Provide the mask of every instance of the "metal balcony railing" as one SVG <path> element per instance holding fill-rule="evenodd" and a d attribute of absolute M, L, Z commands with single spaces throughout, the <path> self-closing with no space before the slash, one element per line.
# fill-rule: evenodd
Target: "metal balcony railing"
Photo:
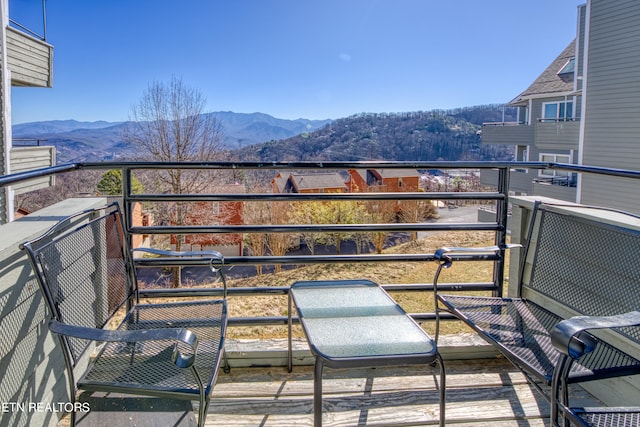
<path fill-rule="evenodd" d="M 640 178 L 640 172 L 555 163 L 481 162 L 277 162 L 270 163 L 252 162 L 213 162 L 191 163 L 137 162 L 75 163 L 0 177 L 0 187 L 34 178 L 79 170 L 121 170 L 123 179 L 123 209 L 126 220 L 126 228 L 130 235 L 171 235 L 210 234 L 217 235 L 263 233 L 287 233 L 291 234 L 307 232 L 330 233 L 409 232 L 449 231 L 453 233 L 463 231 L 487 231 L 493 233 L 495 246 L 505 247 L 507 235 L 509 180 L 510 170 L 519 168 L 540 169 L 554 169 L 579 173 L 591 173 L 627 177 Z M 346 171 L 352 169 L 411 169 L 429 171 L 497 169 L 498 177 L 494 187 L 468 192 L 450 191 L 366 192 L 350 193 L 260 193 L 132 194 L 132 179 L 135 174 L 172 170 L 200 170 L 227 173 L 262 171 L 264 177 L 273 178 L 277 172 L 288 171 Z M 158 206 L 179 203 L 224 202 L 252 203 L 257 202 L 299 202 L 338 201 L 360 202 L 367 201 L 424 200 L 450 203 L 474 201 L 495 205 L 495 222 L 451 223 L 424 222 L 418 223 L 296 224 L 213 224 L 179 225 L 166 224 L 142 226 L 133 224 L 133 206 L 137 203 Z M 363 254 L 227 256 L 224 262 L 229 266 L 334 264 L 385 263 L 421 263 L 435 260 L 433 253 L 391 254 Z M 490 291 L 497 296 L 501 296 L 505 274 L 504 253 L 499 256 L 462 254 L 455 258 L 462 261 L 477 260 L 493 262 L 493 281 L 486 283 L 452 283 L 438 285 L 442 289 L 465 291 Z M 137 268 L 154 267 L 205 266 L 209 261 L 194 259 L 145 258 L 136 260 Z M 287 295 L 288 287 L 231 287 L 228 292 L 230 296 L 266 295 Z M 288 316 L 269 317 L 238 317 L 230 319 L 230 325 L 286 325 Z M 387 290 L 406 292 L 431 290 L 432 283 L 382 284 Z M 216 288 L 198 288 L 191 289 L 194 296 L 219 296 L 223 290 Z M 140 295 L 172 297 L 172 289 L 143 289 Z M 412 313 L 417 320 L 434 319 L 434 313 Z"/>

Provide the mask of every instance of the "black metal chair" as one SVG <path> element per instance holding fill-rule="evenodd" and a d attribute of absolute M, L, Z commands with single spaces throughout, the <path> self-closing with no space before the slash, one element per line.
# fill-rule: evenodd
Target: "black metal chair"
<path fill-rule="evenodd" d="M 597 417 L 588 410 L 571 409 L 568 386 L 597 380 L 617 378 L 640 373 L 640 313 L 632 311 L 640 308 L 640 263 L 640 222 L 638 216 L 603 208 L 571 205 L 564 206 L 536 202 L 532 211 L 520 267 L 520 274 L 516 296 L 507 298 L 472 295 L 446 295 L 438 291 L 439 273 L 454 264 L 454 258 L 484 252 L 487 257 L 500 256 L 500 248 L 441 248 L 434 253 L 439 265 L 434 278 L 434 293 L 436 304 L 436 342 L 438 338 L 441 312 L 450 313 L 467 324 L 524 373 L 533 386 L 549 401 L 551 425 L 557 425 L 562 410 L 567 424 L 570 420 L 578 425 L 613 426 L 604 422 L 613 418 Z M 586 329 L 611 329 L 591 336 Z M 564 338 L 561 331 L 570 332 L 576 327 L 576 337 L 571 334 Z M 578 353 L 580 339 L 585 341 L 585 347 Z M 634 414 L 625 410 L 627 417 Z M 563 344 L 566 349 L 557 351 Z M 612 414 L 617 410 L 605 411 Z"/>
<path fill-rule="evenodd" d="M 566 393 L 569 375 L 573 364 L 588 353 L 592 353 L 601 342 L 587 331 L 601 329 L 621 328 L 640 325 L 640 311 L 634 311 L 623 314 L 605 317 L 597 317 L 579 316 L 559 322 L 553 329 L 551 333 L 551 340 L 554 346 L 561 354 L 554 372 L 553 382 L 558 389 Z M 614 427 L 623 426 L 627 427 L 640 426 L 640 407 L 567 407 L 567 397 L 556 396 L 556 400 L 551 404 L 558 408 L 554 412 L 559 414 L 562 418 L 562 424 L 567 425 L 571 423 L 578 426 L 589 427 Z M 640 375 L 640 367 L 636 372 Z"/>
<path fill-rule="evenodd" d="M 227 318 L 226 299 L 177 302 L 140 303 L 135 270 L 119 207 L 116 202 L 108 206 L 79 213 L 60 222 L 40 237 L 22 244 L 28 253 L 51 315 L 49 329 L 58 335 L 65 359 L 71 400 L 75 402 L 77 390 L 100 391 L 199 401 L 198 425 L 204 425 L 209 402 L 222 357 Z M 166 252 L 167 256 L 195 256 L 208 258 L 213 272 L 221 277 L 226 297 L 226 282 L 221 269 L 225 260 L 217 251 L 201 252 Z M 86 361 L 90 353 L 104 342 L 85 372 L 76 379 L 74 369 Z M 73 424 L 76 413 L 71 413 Z"/>

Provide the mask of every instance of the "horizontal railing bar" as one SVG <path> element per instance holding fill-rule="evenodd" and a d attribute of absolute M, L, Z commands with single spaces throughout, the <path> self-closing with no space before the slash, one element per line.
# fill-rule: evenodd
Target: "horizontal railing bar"
<path fill-rule="evenodd" d="M 264 317 L 228 317 L 228 324 L 231 326 L 240 326 L 263 325 L 271 325 L 275 326 L 280 325 L 288 325 L 288 316 L 266 316 Z M 292 316 L 292 323 L 299 323 L 298 318 Z"/>
<path fill-rule="evenodd" d="M 408 313 L 412 318 L 417 321 L 433 321 L 437 318 L 435 313 Z M 453 314 L 446 312 L 441 312 L 439 316 L 441 320 L 458 320 Z"/>
<path fill-rule="evenodd" d="M 241 326 L 264 325 L 277 326 L 288 325 L 288 316 L 272 316 L 268 317 L 228 317 L 228 326 Z M 415 321 L 433 321 L 436 317 L 435 313 L 408 313 Z M 455 316 L 450 313 L 440 313 L 440 320 L 458 320 Z M 299 320 L 297 316 L 292 316 L 292 324 L 298 324 Z"/>
<path fill-rule="evenodd" d="M 438 289 L 446 291 L 459 291 L 463 290 L 468 291 L 492 291 L 496 289 L 496 287 L 493 282 L 469 283 L 438 283 Z M 429 284 L 386 284 L 380 286 L 388 292 L 414 292 L 433 291 L 433 283 Z"/>
<path fill-rule="evenodd" d="M 78 169 L 106 170 L 113 169 L 213 169 L 217 170 L 232 169 L 336 169 L 340 170 L 349 169 L 364 169 L 371 168 L 400 169 L 410 168 L 426 170 L 435 169 L 505 169 L 509 170 L 514 168 L 555 169 L 595 174 L 634 178 L 640 178 L 640 171 L 558 163 L 530 162 L 460 162 L 456 161 L 440 162 L 372 162 L 367 162 L 186 162 L 86 162 L 70 163 L 2 176 L 0 178 L 0 186 L 11 185 L 35 178 L 48 176 Z"/>
<path fill-rule="evenodd" d="M 0 186 L 10 185 L 36 178 L 45 177 L 78 169 L 77 164 L 65 164 L 61 165 L 21 172 L 9 175 L 0 176 Z"/>
<path fill-rule="evenodd" d="M 261 265 L 284 264 L 310 264 L 333 263 L 402 262 L 423 262 L 436 261 L 433 253 L 427 254 L 373 254 L 351 255 L 303 255 L 281 256 L 237 256 L 225 257 L 225 264 L 230 266 L 235 265 Z M 168 267 L 191 266 L 209 266 L 210 260 L 203 258 L 136 258 L 134 262 L 138 267 Z M 493 252 L 464 254 L 449 255 L 453 261 L 496 261 L 501 259 L 499 255 Z"/>
<path fill-rule="evenodd" d="M 340 193 L 251 193 L 229 194 L 138 194 L 129 196 L 128 200 L 132 202 L 178 202 L 227 201 L 306 201 L 329 200 L 354 201 L 367 200 L 485 200 L 506 200 L 506 195 L 495 192 L 375 192 Z"/>
<path fill-rule="evenodd" d="M 631 178 L 640 178 L 640 171 L 602 167 L 580 165 L 576 164 L 554 163 L 552 168 L 557 169 L 579 172 L 594 173 L 610 176 L 624 177 Z"/>
<path fill-rule="evenodd" d="M 228 317 L 228 326 L 246 326 L 259 325 L 282 326 L 288 325 L 288 316 L 271 316 L 267 317 Z M 415 321 L 433 321 L 436 317 L 435 313 L 408 313 Z M 458 320 L 455 316 L 450 313 L 440 313 L 440 320 Z M 298 324 L 299 320 L 297 316 L 292 316 L 292 324 Z"/>
<path fill-rule="evenodd" d="M 364 169 L 419 169 L 423 170 L 434 169 L 479 169 L 508 168 L 525 162 L 530 167 L 544 169 L 549 168 L 553 163 L 539 162 L 470 161 L 425 161 L 421 162 L 405 161 L 344 161 L 316 162 L 312 161 L 302 162 L 262 162 L 258 161 L 240 162 L 155 162 L 132 161 L 130 162 L 83 162 L 77 164 L 84 169 L 111 169 L 115 168 L 136 169 L 277 169 L 321 169 L 325 170 Z"/>
<path fill-rule="evenodd" d="M 414 231 L 495 231 L 504 229 L 501 225 L 493 223 L 401 223 L 399 224 L 333 224 L 279 225 L 230 225 L 208 226 L 154 226 L 132 227 L 129 232 L 135 234 L 196 234 L 219 233 L 291 233 L 314 232 L 320 233 L 335 232 L 377 232 L 384 231 L 391 232 Z"/>
<path fill-rule="evenodd" d="M 139 296 L 143 298 L 164 298 L 187 297 L 219 297 L 223 295 L 223 288 L 158 288 L 156 289 L 149 289 L 139 290 Z M 279 287 L 229 287 L 227 291 L 229 296 L 250 296 L 273 295 L 287 295 L 289 292 L 289 286 L 281 286 Z M 469 291 L 493 291 L 495 287 L 492 282 L 484 282 L 482 283 L 441 283 L 437 285 L 439 289 L 447 291 L 458 291 L 463 289 Z M 380 286 L 388 292 L 406 292 L 429 291 L 433 291 L 433 284 L 384 284 Z"/>
<path fill-rule="evenodd" d="M 157 289 L 149 289 L 139 290 L 139 296 L 145 298 L 163 298 L 186 297 L 218 297 L 223 295 L 223 288 L 190 288 L 185 291 L 185 288 L 159 288 Z M 289 287 L 241 287 L 235 288 L 231 287 L 227 289 L 228 296 L 248 296 L 271 295 L 287 295 L 289 291 Z"/>

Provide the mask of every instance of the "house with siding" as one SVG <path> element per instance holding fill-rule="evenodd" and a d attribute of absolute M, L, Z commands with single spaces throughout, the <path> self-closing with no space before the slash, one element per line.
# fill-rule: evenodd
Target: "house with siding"
<path fill-rule="evenodd" d="M 388 191 L 392 192 L 401 191 L 418 191 L 420 180 L 420 175 L 416 169 L 377 169 L 360 170 L 350 169 L 348 172 L 350 178 L 347 185 L 350 192 L 368 192 L 373 186 L 379 191 Z"/>
<path fill-rule="evenodd" d="M 482 129 L 482 144 L 509 144 L 514 146 L 515 161 L 577 163 L 580 115 L 581 109 L 581 92 L 580 81 L 577 77 L 575 60 L 577 40 L 572 40 L 567 46 L 530 86 L 512 100 L 506 105 L 517 109 L 517 122 L 484 123 Z M 517 195 L 540 195 L 573 202 L 576 197 L 576 175 L 567 172 L 552 170 L 529 170 L 525 168 L 515 168 L 511 171 L 510 190 Z M 488 185 L 496 182 L 496 172 L 488 170 L 481 173 L 481 183 Z"/>
<path fill-rule="evenodd" d="M 53 46 L 46 41 L 45 24 L 43 30 L 43 34 L 39 34 L 11 20 L 8 0 L 0 0 L 0 176 L 56 165 L 55 148 L 50 146 L 13 146 L 11 127 L 11 87 L 35 87 L 48 88 L 52 87 L 53 56 Z M 34 179 L 0 190 L 0 224 L 12 221 L 15 216 L 14 199 L 16 195 L 53 185 L 54 177 Z M 46 22 L 43 3 L 43 21 Z"/>
<path fill-rule="evenodd" d="M 326 193 L 347 192 L 347 186 L 340 174 L 336 173 L 291 174 L 285 175 L 278 173 L 271 183 L 273 192 L 278 193 Z"/>
<path fill-rule="evenodd" d="M 244 225 L 244 219 L 243 215 L 244 203 L 240 201 L 204 201 L 194 203 L 189 207 L 182 225 L 191 225 L 195 226 L 205 224 L 214 225 Z M 215 250 L 226 256 L 241 256 L 243 252 L 243 237 L 241 233 L 230 233 L 226 234 L 190 234 L 182 236 L 182 241 L 180 245 L 180 250 Z M 235 184 L 231 185 L 220 185 L 207 189 L 206 193 L 235 194 L 246 193 L 246 187 L 242 184 Z M 177 235 L 170 235 L 171 249 L 177 250 Z M 172 225 L 176 225 L 175 221 Z"/>
<path fill-rule="evenodd" d="M 640 2 L 633 0 L 609 1 L 605 0 L 590 0 L 577 7 L 577 26 L 576 37 L 529 87 L 507 104 L 518 109 L 518 123 L 485 123 L 482 128 L 482 143 L 510 144 L 514 146 L 517 160 L 582 164 L 607 168 L 638 169 L 640 161 L 640 62 Z M 627 179 L 619 177 L 599 177 L 548 170 L 534 171 L 516 169 L 511 172 L 510 187 L 515 194 L 545 196 L 574 202 L 604 206 L 640 213 L 640 189 Z M 488 185 L 496 182 L 495 173 L 482 171 L 481 182 Z"/>

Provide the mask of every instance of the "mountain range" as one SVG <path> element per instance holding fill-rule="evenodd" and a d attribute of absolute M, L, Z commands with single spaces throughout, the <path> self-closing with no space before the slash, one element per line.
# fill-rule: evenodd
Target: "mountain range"
<path fill-rule="evenodd" d="M 363 113 L 335 120 L 279 119 L 263 113 L 248 114 L 228 112 L 213 112 L 222 126 L 230 159 L 249 161 L 343 161 L 366 160 L 408 161 L 509 160 L 513 158 L 513 147 L 481 143 L 481 125 L 485 122 L 512 121 L 516 120 L 515 109 L 496 105 L 484 105 L 448 110 L 438 110 L 397 113 Z M 30 143 L 20 139 L 38 139 L 43 144 L 56 146 L 57 163 L 114 160 L 139 160 L 138 151 L 123 140 L 122 134 L 129 122 L 80 122 L 73 120 L 20 123 L 13 126 L 14 144 Z"/>
<path fill-rule="evenodd" d="M 15 145 L 32 144 L 39 140 L 41 144 L 56 146 L 58 164 L 77 161 L 94 161 L 130 158 L 136 151 L 122 139 L 123 130 L 128 126 L 128 122 L 117 122 L 97 121 L 91 122 L 71 120 L 56 120 L 24 123 L 13 125 L 12 130 Z M 268 141 L 284 139 L 306 132 L 312 131 L 328 124 L 331 120 L 312 120 L 299 118 L 295 120 L 279 119 L 263 113 L 238 113 L 221 111 L 213 113 L 220 122 L 224 130 L 224 142 L 228 149 L 236 149 Z"/>

